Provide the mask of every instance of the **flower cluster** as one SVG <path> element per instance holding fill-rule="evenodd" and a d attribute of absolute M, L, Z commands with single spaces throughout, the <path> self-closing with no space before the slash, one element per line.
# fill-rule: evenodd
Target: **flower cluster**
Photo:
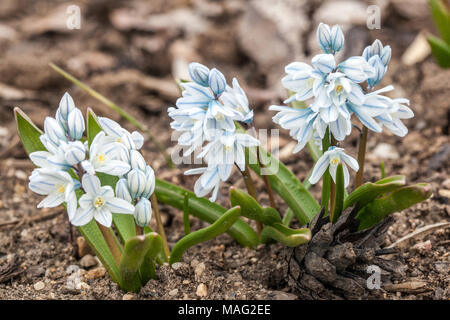
<path fill-rule="evenodd" d="M 224 75 L 217 69 L 210 69 L 198 63 L 191 63 L 188 68 L 192 81 L 181 84 L 184 89 L 182 96 L 176 103 L 176 108 L 168 108 L 169 115 L 173 120 L 171 127 L 181 134 L 177 143 L 185 149 L 184 156 L 188 156 L 198 148 L 203 148 L 196 158 L 202 159 L 207 163 L 207 167 L 190 170 L 184 173 L 188 175 L 202 174 L 195 184 L 194 190 L 197 196 L 201 197 L 206 195 L 213 190 L 212 201 L 216 199 L 220 183 L 227 180 L 231 174 L 234 163 L 238 166 L 241 171 L 245 171 L 245 156 L 244 151 L 245 147 L 255 146 L 259 145 L 259 140 L 247 134 L 237 132 L 235 121 L 249 124 L 253 123 L 253 112 L 249 107 L 248 99 L 235 77 L 232 82 L 232 86 L 227 85 Z"/>
<path fill-rule="evenodd" d="M 44 123 L 44 133 L 39 138 L 47 150 L 30 153 L 30 158 L 37 167 L 30 177 L 29 188 L 39 194 L 48 196 L 37 207 L 54 207 L 66 202 L 69 219 L 75 226 L 82 226 L 94 219 L 101 224 L 107 227 L 112 226 L 112 213 L 134 214 L 136 223 L 141 226 L 149 225 L 151 215 L 151 207 L 148 199 L 155 189 L 155 178 L 153 169 L 147 165 L 139 151 L 143 144 L 143 136 L 137 132 L 130 133 L 114 121 L 106 118 L 97 118 L 102 130 L 94 138 L 90 145 L 82 140 L 85 129 L 85 123 L 81 111 L 76 107 L 72 98 L 69 94 L 65 93 L 57 110 L 55 118 L 47 117 Z M 119 181 L 116 185 L 116 193 L 110 185 L 102 186 L 97 173 L 118 177 Z M 76 192 L 79 188 L 83 193 L 77 202 Z"/>
<path fill-rule="evenodd" d="M 391 99 L 381 94 L 393 90 L 393 86 L 388 86 L 376 91 L 372 89 L 384 78 L 391 55 L 391 47 L 382 45 L 379 39 L 365 49 L 362 56 L 353 56 L 337 64 L 334 55 L 344 47 L 344 34 L 338 25 L 331 27 L 321 22 L 317 31 L 317 37 L 323 53 L 312 58 L 312 66 L 302 62 L 293 62 L 285 68 L 287 74 L 282 80 L 283 85 L 294 94 L 284 102 L 287 104 L 295 101 L 306 102 L 307 108 L 296 108 L 285 106 L 271 106 L 270 110 L 279 112 L 273 117 L 273 121 L 289 131 L 290 135 L 299 142 L 293 152 L 299 152 L 312 139 L 323 139 L 328 128 L 330 133 L 338 141 L 342 141 L 350 134 L 353 126 L 351 117 L 355 115 L 367 129 L 381 133 L 383 125 L 394 134 L 402 137 L 407 134 L 407 129 L 401 120 L 410 118 L 414 116 L 413 112 L 408 107 L 409 103 L 408 99 Z M 328 150 L 333 153 L 337 150 Z M 317 182 L 316 178 L 311 182 Z"/>

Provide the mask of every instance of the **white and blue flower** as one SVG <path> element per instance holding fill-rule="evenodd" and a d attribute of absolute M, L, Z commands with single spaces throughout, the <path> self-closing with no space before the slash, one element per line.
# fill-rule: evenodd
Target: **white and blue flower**
<path fill-rule="evenodd" d="M 315 165 L 309 181 L 312 184 L 316 184 L 320 179 L 328 168 L 332 178 L 335 183 L 336 181 L 336 174 L 338 165 L 342 163 L 344 175 L 344 185 L 346 188 L 349 184 L 350 177 L 347 165 L 355 171 L 359 171 L 359 166 L 357 161 L 353 158 L 347 155 L 342 148 L 334 147 L 330 147 L 318 160 Z"/>
<path fill-rule="evenodd" d="M 135 208 L 131 203 L 125 200 L 115 197 L 113 189 L 109 186 L 102 186 L 98 177 L 90 174 L 85 174 L 82 178 L 82 186 L 85 193 L 79 200 L 79 207 L 71 221 L 72 224 L 76 226 L 82 226 L 88 224 L 93 218 L 102 225 L 108 228 L 112 226 L 112 213 L 121 214 L 134 214 Z"/>

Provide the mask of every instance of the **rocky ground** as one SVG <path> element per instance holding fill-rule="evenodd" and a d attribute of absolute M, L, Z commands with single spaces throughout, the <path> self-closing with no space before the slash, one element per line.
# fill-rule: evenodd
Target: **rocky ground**
<path fill-rule="evenodd" d="M 361 54 L 363 47 L 378 38 L 393 47 L 393 59 L 383 84 L 395 84 L 394 95 L 408 97 L 416 117 L 406 122 L 411 132 L 403 139 L 384 133 L 370 136 L 366 181 L 380 178 L 379 163 L 385 161 L 387 174 L 405 174 L 410 182 L 428 181 L 434 188 L 434 198 L 396 215 L 396 222 L 387 233 L 385 247 L 405 236 L 412 237 L 396 245 L 398 256 L 407 266 L 403 277 L 395 283 L 387 283 L 363 299 L 449 299 L 450 191 L 449 159 L 450 151 L 450 72 L 439 68 L 421 44 L 419 34 L 424 30 L 435 31 L 424 0 L 414 0 L 414 6 L 403 0 L 374 1 L 381 8 L 382 29 L 370 31 L 366 29 L 367 3 L 355 0 L 335 1 L 278 0 L 228 1 L 161 0 L 147 1 L 72 1 L 82 9 L 81 30 L 69 30 L 66 26 L 68 2 L 55 0 L 33 1 L 2 0 L 0 4 L 0 203 L 0 299 L 295 299 L 284 281 L 275 275 L 283 266 L 283 249 L 279 245 L 261 246 L 254 250 L 242 248 L 226 235 L 191 248 L 173 269 L 163 266 L 158 270 L 159 278 L 148 283 L 138 295 L 125 294 L 111 281 L 103 268 L 81 243 L 82 252 L 76 257 L 68 241 L 69 231 L 66 216 L 62 209 L 38 210 L 39 197 L 27 190 L 27 180 L 32 168 L 15 131 L 12 109 L 18 105 L 41 127 L 45 115 L 53 115 L 63 92 L 68 91 L 82 110 L 91 107 L 98 113 L 120 120 L 118 116 L 51 70 L 47 63 L 53 62 L 68 70 L 146 123 L 162 143 L 173 148 L 166 109 L 174 103 L 179 94 L 172 77 L 187 78 L 187 64 L 191 61 L 199 61 L 222 70 L 228 78 L 237 76 L 249 96 L 258 128 L 274 128 L 268 106 L 287 97 L 280 83 L 284 66 L 293 60 L 308 61 L 318 50 L 315 40 L 315 29 L 320 20 L 330 24 L 340 23 L 347 35 L 345 55 Z M 194 180 L 182 175 L 188 164 L 171 171 L 148 138 L 142 152 L 160 178 L 192 188 Z M 304 179 L 313 163 L 305 152 L 292 156 L 293 143 L 285 132 L 281 132 L 279 156 L 300 179 Z M 181 213 L 162 205 L 163 218 L 171 245 L 184 235 Z M 232 184 L 244 188 L 237 171 L 223 188 L 218 201 L 228 207 L 228 187 Z M 355 129 L 346 146 L 354 155 L 358 136 Z M 261 201 L 267 203 L 262 184 L 258 182 Z M 192 230 L 206 225 L 191 218 Z M 428 232 L 417 232 L 430 225 Z M 311 190 L 317 195 L 320 185 Z M 285 209 L 280 198 L 276 204 Z M 417 43 L 413 50 L 408 50 L 413 42 Z"/>

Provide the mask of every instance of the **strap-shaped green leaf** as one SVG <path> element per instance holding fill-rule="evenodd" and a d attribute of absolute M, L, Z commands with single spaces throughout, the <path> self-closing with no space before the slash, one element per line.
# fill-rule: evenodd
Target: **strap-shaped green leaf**
<path fill-rule="evenodd" d="M 132 215 L 124 214 L 113 214 L 113 222 L 120 237 L 123 243 L 132 237 L 136 236 L 136 231 L 134 218 Z M 93 111 L 89 107 L 87 114 L 87 135 L 89 146 L 95 137 L 102 129 L 98 122 L 97 117 Z M 113 176 L 102 173 L 97 173 L 102 185 L 107 185 L 111 186 L 114 191 L 117 181 L 119 180 L 118 177 Z"/>
<path fill-rule="evenodd" d="M 241 206 L 241 215 L 250 219 L 261 222 L 265 224 L 270 225 L 277 222 L 281 222 L 282 220 L 279 214 L 275 208 L 269 207 L 264 208 L 251 196 L 247 193 L 237 188 L 231 187 L 230 190 L 230 200 L 233 207 L 237 206 Z"/>
<path fill-rule="evenodd" d="M 265 166 L 264 170 L 268 173 L 267 177 L 271 186 L 284 200 L 293 211 L 300 222 L 303 224 L 309 223 L 320 210 L 320 206 L 311 194 L 307 190 L 295 175 L 282 163 L 263 148 L 260 146 L 261 157 Z M 246 160 L 252 170 L 261 176 L 261 169 L 258 163 L 255 159 L 257 159 L 256 148 L 246 148 Z"/>
<path fill-rule="evenodd" d="M 347 208 L 352 206 L 358 202 L 361 208 L 380 196 L 387 193 L 405 186 L 405 176 L 401 175 L 397 175 L 382 179 L 374 183 L 368 182 L 354 190 L 345 200 L 343 210 Z"/>
<path fill-rule="evenodd" d="M 426 183 L 421 183 L 410 186 L 402 187 L 383 197 L 376 199 L 368 204 L 359 211 L 357 217 L 360 221 L 359 229 L 361 230 L 369 228 L 377 224 L 390 214 L 396 212 L 403 210 L 429 198 L 432 193 L 432 188 L 430 184 Z"/>
<path fill-rule="evenodd" d="M 183 188 L 174 185 L 168 182 L 156 178 L 156 184 L 155 193 L 159 202 L 167 204 L 182 211 L 184 207 L 184 200 L 187 192 L 189 199 L 188 206 L 190 214 L 202 220 L 212 224 L 220 218 L 227 210 L 223 207 L 204 198 L 199 198 L 193 193 Z M 243 246 L 256 247 L 259 243 L 258 237 L 254 230 L 246 223 L 239 218 L 235 223 L 227 232 L 231 236 Z"/>
<path fill-rule="evenodd" d="M 36 151 L 47 151 L 45 147 L 40 140 L 40 137 L 43 133 L 31 120 L 20 108 L 16 107 L 14 109 L 14 113 L 16 121 L 19 136 L 26 151 L 29 154 Z"/>
<path fill-rule="evenodd" d="M 292 229 L 280 223 L 276 223 L 271 226 L 265 226 L 261 233 L 261 242 L 268 243 L 272 240 L 274 240 L 283 244 L 290 247 L 295 247 L 305 243 L 309 242 L 311 238 L 311 231 L 307 228 L 296 229 Z"/>
<path fill-rule="evenodd" d="M 430 35 L 427 39 L 430 45 L 432 52 L 433 56 L 441 67 L 444 68 L 450 68 L 450 45 L 444 41 L 434 36 Z"/>
<path fill-rule="evenodd" d="M 170 264 L 180 261 L 184 252 L 191 247 L 199 243 L 204 242 L 210 240 L 227 231 L 239 218 L 241 212 L 240 207 L 234 207 L 223 214 L 219 219 L 209 226 L 191 233 L 185 236 L 176 243 L 172 250 L 170 258 Z"/>
<path fill-rule="evenodd" d="M 136 236 L 130 239 L 125 243 L 124 250 L 120 263 L 120 272 L 122 280 L 121 284 L 121 288 L 126 291 L 139 292 L 142 285 L 139 270 L 143 263 L 148 252 L 152 246 L 157 248 L 158 238 L 161 240 L 160 236 L 156 233 L 148 233 L 150 234 Z M 154 252 L 157 253 L 156 249 Z"/>
<path fill-rule="evenodd" d="M 444 41 L 450 46 L 450 8 L 445 4 L 443 0 L 429 0 L 429 2 L 433 19 Z"/>
<path fill-rule="evenodd" d="M 160 235 L 156 233 L 152 233 L 151 245 L 148 251 L 140 268 L 141 284 L 144 285 L 151 279 L 156 279 L 156 260 L 158 256 L 163 250 L 163 246 L 162 239 Z M 146 237 L 149 235 L 147 233 Z"/>

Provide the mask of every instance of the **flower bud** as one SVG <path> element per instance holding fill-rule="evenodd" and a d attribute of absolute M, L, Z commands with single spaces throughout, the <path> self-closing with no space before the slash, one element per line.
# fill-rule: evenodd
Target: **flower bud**
<path fill-rule="evenodd" d="M 74 108 L 69 114 L 67 125 L 68 132 L 70 137 L 75 140 L 78 140 L 82 138 L 85 129 L 85 125 L 83 116 L 81 110 Z"/>
<path fill-rule="evenodd" d="M 205 87 L 208 87 L 209 83 L 209 76 L 210 70 L 205 66 L 199 63 L 194 62 L 189 64 L 189 74 L 192 80 L 198 84 Z"/>
<path fill-rule="evenodd" d="M 128 183 L 128 188 L 130 192 L 132 199 L 136 199 L 139 197 L 141 197 L 145 189 L 146 183 L 146 177 L 144 172 L 138 169 L 133 169 L 128 173 L 127 177 Z"/>
<path fill-rule="evenodd" d="M 337 25 L 336 25 L 332 27 L 331 32 L 331 48 L 333 53 L 339 52 L 343 47 L 345 39 L 341 28 Z"/>
<path fill-rule="evenodd" d="M 373 87 L 380 83 L 384 76 L 386 71 L 386 68 L 378 55 L 375 55 L 369 59 L 368 63 L 374 68 L 375 72 L 374 76 L 371 76 L 373 77 L 367 79 L 369 86 Z"/>
<path fill-rule="evenodd" d="M 323 23 L 320 23 L 317 32 L 317 36 L 319 44 L 323 52 L 330 54 L 334 54 L 342 49 L 344 42 L 344 36 L 341 28 L 337 24 L 331 28 L 327 25 Z"/>
<path fill-rule="evenodd" d="M 61 126 L 55 119 L 47 116 L 44 122 L 44 130 L 48 139 L 54 144 L 59 145 L 61 140 L 62 141 L 67 142 L 67 138 L 64 130 Z"/>
<path fill-rule="evenodd" d="M 336 65 L 334 57 L 332 54 L 320 54 L 315 56 L 312 60 L 312 62 L 313 66 L 323 73 L 326 74 L 330 73 L 335 67 Z"/>
<path fill-rule="evenodd" d="M 132 200 L 128 187 L 128 183 L 126 179 L 124 177 L 117 182 L 115 189 L 116 196 L 121 199 L 131 202 Z"/>
<path fill-rule="evenodd" d="M 71 165 L 75 165 L 85 160 L 86 152 L 86 151 L 85 147 L 83 143 L 79 141 L 75 141 L 68 144 L 63 147 L 64 153 L 64 157 L 67 163 Z"/>
<path fill-rule="evenodd" d="M 382 62 L 383 62 L 384 66 L 387 66 L 389 63 L 391 58 L 392 50 L 391 52 L 391 47 L 388 45 L 383 48 L 382 53 L 380 57 Z"/>
<path fill-rule="evenodd" d="M 146 178 L 145 189 L 143 193 L 143 197 L 149 198 L 153 193 L 155 188 L 155 175 L 153 169 L 149 166 L 147 164 L 145 171 Z"/>
<path fill-rule="evenodd" d="M 211 89 L 217 96 L 221 94 L 225 91 L 226 87 L 226 81 L 224 75 L 218 70 L 214 68 L 210 71 L 209 78 L 209 86 Z"/>
<path fill-rule="evenodd" d="M 139 132 L 135 131 L 131 133 L 132 139 L 135 145 L 136 150 L 138 150 L 142 148 L 144 141 L 144 137 Z"/>
<path fill-rule="evenodd" d="M 145 172 L 146 167 L 146 163 L 145 160 L 140 152 L 136 150 L 131 150 L 130 153 L 130 160 L 131 168 L 134 169 L 138 169 Z"/>
<path fill-rule="evenodd" d="M 70 112 L 75 109 L 75 106 L 73 98 L 66 92 L 61 99 L 59 105 L 59 107 L 57 111 L 60 115 L 61 119 L 67 122 Z"/>
<path fill-rule="evenodd" d="M 151 203 L 148 199 L 144 198 L 141 198 L 137 203 L 135 207 L 134 215 L 135 219 L 137 225 L 141 227 L 147 227 L 150 222 L 152 215 L 152 210 Z"/>

